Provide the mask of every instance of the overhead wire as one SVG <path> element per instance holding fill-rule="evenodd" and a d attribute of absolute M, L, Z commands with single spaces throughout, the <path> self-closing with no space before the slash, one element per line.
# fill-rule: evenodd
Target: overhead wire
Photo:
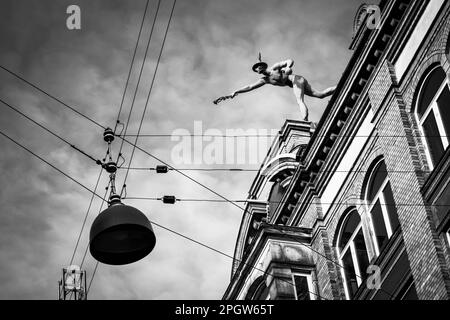
<path fill-rule="evenodd" d="M 177 168 L 178 170 L 183 171 L 228 171 L 233 172 L 231 171 L 242 172 L 256 172 L 260 170 L 258 169 L 253 169 L 233 168 Z M 120 169 L 138 170 L 145 171 L 156 171 L 157 169 L 158 168 L 152 167 L 147 168 L 133 167 L 121 167 Z M 172 168 L 168 168 L 169 172 L 174 170 Z"/>
<path fill-rule="evenodd" d="M 101 164 L 101 161 L 95 158 L 68 141 L 68 140 L 62 137 L 38 122 L 32 118 L 28 116 L 15 107 L 0 98 L 0 102 L 21 115 L 46 131 L 60 140 L 64 142 L 87 157 L 92 160 L 97 164 Z M 227 171 L 256 172 L 260 169 L 230 168 L 177 168 L 176 170 L 183 171 Z M 317 173 L 335 172 L 336 173 L 365 173 L 370 172 L 367 170 L 318 170 Z M 429 173 L 429 170 L 385 170 L 379 172 L 400 173 L 409 173 L 413 172 L 415 173 L 420 172 Z M 158 168 L 155 167 L 121 167 L 120 169 L 133 170 L 154 171 Z M 173 171 L 176 169 L 173 168 L 168 168 L 168 170 Z"/>
<path fill-rule="evenodd" d="M 157 7 L 149 35 L 144 54 L 144 56 L 140 69 L 138 79 L 133 96 L 132 101 L 128 115 L 128 117 L 125 125 L 124 134 L 124 136 L 127 132 L 135 102 L 141 79 L 146 61 L 153 33 L 160 7 L 161 0 L 158 0 Z M 120 148 L 118 153 L 118 157 L 120 156 L 123 148 L 123 141 L 121 141 Z"/>
<path fill-rule="evenodd" d="M 216 195 L 239 208 L 244 211 L 244 214 L 249 213 L 243 208 L 232 202 L 210 188 L 190 177 L 175 168 L 174 168 L 155 156 L 140 147 L 135 143 L 134 144 L 122 137 L 121 138 L 122 140 L 132 145 L 133 149 L 137 149 L 143 152 L 158 161 L 167 165 L 187 178 L 205 188 Z M 81 115 L 103 129 L 106 129 L 96 121 L 82 114 L 59 99 L 53 96 L 41 89 L 36 86 L 22 77 L 16 74 L 2 66 L 0 66 L 3 69 L 11 74 L 12 74 L 38 90 L 43 93 L 59 102 L 73 111 L 78 114 Z M 393 137 L 405 137 L 402 135 L 400 136 L 390 136 Z M 46 161 L 38 156 L 41 159 L 46 162 Z M 59 172 L 61 170 L 56 168 Z M 356 137 L 352 135 L 351 137 Z M 344 135 L 340 137 L 345 137 Z M 61 173 L 65 174 L 61 171 Z M 97 195 L 97 193 L 96 196 L 101 197 Z M 85 186 L 82 187 L 86 188 Z M 309 248 L 308 246 L 305 247 Z"/>
<path fill-rule="evenodd" d="M 40 127 L 57 138 L 69 145 L 73 148 L 89 158 L 98 164 L 101 164 L 101 161 L 91 156 L 76 146 L 72 144 L 64 138 L 54 132 L 25 114 L 10 104 L 1 99 L 0 98 L 0 102 Z M 127 79 L 124 92 L 120 106 L 118 118 L 121 112 L 126 91 L 130 77 L 140 38 L 149 2 L 149 0 L 147 0 L 142 21 L 140 26 L 138 38 L 134 52 Z M 78 237 L 69 265 L 71 265 L 74 259 L 75 254 L 80 241 L 81 235 L 85 226 L 88 215 L 94 198 L 94 194 L 98 186 L 103 170 L 101 170 L 97 180 L 94 191 L 90 200 L 89 205 L 82 224 L 81 230 Z M 45 93 L 47 96 L 51 96 L 46 93 L 38 87 L 30 82 L 19 76 L 8 69 L 4 67 L 1 68 L 14 75 L 25 82 L 32 86 L 38 90 Z M 80 115 L 103 128 L 99 123 L 82 114 L 75 109 L 69 106 L 63 102 L 59 99 L 54 99 L 57 101 L 68 107 Z M 116 123 L 116 130 L 118 121 Z"/>
<path fill-rule="evenodd" d="M 226 198 L 220 194 L 210 188 L 199 182 L 187 175 L 166 163 L 162 160 L 140 147 L 135 144 L 134 143 L 134 147 L 158 161 L 166 165 L 176 171 L 190 180 L 198 184 L 223 199 L 242 210 L 244 213 L 244 215 L 247 214 L 253 215 L 249 212 L 248 211 L 237 204 Z M 324 256 L 324 257 L 332 262 L 338 266 L 339 266 L 343 268 L 344 267 L 339 264 L 333 260 Z M 300 244 L 313 251 L 314 251 L 311 247 L 307 246 L 302 243 L 299 242 Z M 133 145 L 131 142 L 123 138 L 122 138 L 124 141 L 128 143 Z M 100 196 L 96 194 L 97 197 L 101 197 Z M 87 189 L 84 185 L 83 187 Z M 294 241 L 298 242 L 296 239 Z"/>
<path fill-rule="evenodd" d="M 185 174 L 180 170 L 172 166 L 158 157 L 154 155 L 148 151 L 137 145 L 128 140 L 121 136 L 117 136 L 125 142 L 129 144 L 155 160 L 167 166 L 169 169 L 177 172 L 186 178 L 199 185 L 217 196 L 233 204 L 232 201 L 229 200 L 213 190 L 202 183 L 201 183 L 193 178 Z M 61 101 L 59 99 L 48 93 L 45 93 L 49 96 L 57 101 Z M 238 209 L 244 210 L 243 208 L 237 205 L 235 205 Z M 63 105 L 67 105 L 64 102 Z M 72 106 L 70 109 L 73 110 Z M 405 137 L 403 136 L 397 136 L 400 137 Z"/>
<path fill-rule="evenodd" d="M 110 185 L 110 181 L 105 189 L 104 200 L 103 202 L 102 200 L 98 213 L 99 215 L 102 212 L 103 206 L 107 202 L 106 197 L 107 199 L 107 194 L 109 190 Z M 81 261 L 80 267 L 81 269 L 85 261 L 89 247 L 90 242 L 88 242 L 88 244 L 85 249 L 83 257 Z"/>
<path fill-rule="evenodd" d="M 14 143 L 27 151 L 56 170 L 82 187 L 86 190 L 90 192 L 101 199 L 105 202 L 105 200 L 99 195 L 87 187 L 59 169 L 41 157 L 36 154 L 32 151 L 4 133 L 0 129 L 0 134 L 2 135 Z M 299 243 L 303 245 L 307 248 L 313 251 L 334 263 L 339 266 L 341 266 L 331 259 L 323 255 L 319 252 L 310 247 L 303 244 L 303 243 L 299 242 Z M 88 294 L 96 271 L 98 267 L 98 262 L 97 262 L 86 294 Z M 180 233 L 175 232 L 152 221 L 151 223 L 170 231 L 176 234 Z M 192 239 L 191 238 L 191 241 L 198 242 Z M 189 239 L 185 235 L 184 238 Z M 237 260 L 239 259 L 231 258 Z M 345 269 L 342 265 L 341 267 Z M 296 239 L 295 238 L 296 242 L 298 242 Z"/>
<path fill-rule="evenodd" d="M 149 0 L 147 0 L 146 3 L 144 10 L 143 17 L 141 22 L 137 39 L 129 69 L 126 82 L 119 109 L 117 119 L 114 130 L 113 130 L 115 135 L 117 133 L 116 132 L 120 117 L 124 102 L 129 82 L 131 76 L 134 63 L 137 52 L 138 49 L 141 36 L 149 3 Z"/>
<path fill-rule="evenodd" d="M 96 191 L 98 187 L 103 170 L 104 169 L 101 169 L 97 181 L 95 185 L 94 192 L 91 196 L 87 211 L 84 217 L 81 229 L 77 238 L 76 244 L 72 254 L 71 259 L 69 265 L 72 265 L 78 246 L 80 241 L 81 237 L 83 231 L 89 214 L 94 198 L 94 194 Z"/>
<path fill-rule="evenodd" d="M 141 118 L 135 142 L 136 144 L 142 127 L 148 105 L 150 97 L 156 77 L 158 69 L 162 55 L 168 32 L 171 22 L 176 4 L 176 0 L 174 0 L 173 4 L 167 25 L 161 47 L 157 61 L 147 98 L 143 112 Z M 124 134 L 126 134 L 130 120 L 132 111 L 140 81 L 144 65 L 145 65 L 145 58 L 144 58 L 139 76 L 138 84 L 137 84 L 129 114 L 127 122 L 125 128 Z M 147 45 L 144 56 L 146 57 L 151 40 L 154 28 L 158 14 L 160 6 L 161 0 L 158 0 L 158 4 Z M 126 182 L 129 172 L 127 169 L 125 177 L 123 181 L 123 186 L 120 193 L 121 197 L 126 186 Z M 97 269 L 98 267 L 98 260 L 90 282 L 88 291 L 89 291 Z M 135 151 L 135 147 L 133 147 L 129 163 L 129 167 L 131 165 L 134 155 Z M 121 155 L 121 151 L 123 147 L 123 140 L 122 140 L 118 157 Z"/>
<path fill-rule="evenodd" d="M 135 59 L 139 45 L 144 24 L 149 4 L 149 0 L 147 0 L 145 6 L 143 15 L 139 30 L 137 39 L 129 69 L 119 109 L 113 133 L 116 134 L 117 127 L 120 122 L 120 116 L 122 111 L 125 98 L 129 83 Z M 95 267 L 89 285 L 87 289 L 86 294 L 87 295 L 89 291 L 97 269 L 99 261 L 96 261 Z M 89 241 L 85 250 L 83 256 L 80 266 L 82 269 L 89 247 Z M 110 179 L 106 188 L 104 198 L 106 198 L 111 181 Z M 84 222 L 80 232 L 79 237 L 77 242 L 77 246 L 82 233 L 84 228 L 85 223 Z M 142 69 L 141 71 L 138 82 L 136 85 L 136 91 L 139 86 Z M 143 65 L 145 64 L 145 60 L 147 55 L 148 45 L 145 53 Z M 130 109 L 130 116 L 132 111 L 135 96 L 133 99 L 133 103 Z M 102 202 L 100 207 L 99 212 L 100 213 L 103 207 L 104 202 Z M 158 8 L 156 12 L 154 21 L 155 21 L 159 8 L 159 1 L 158 4 Z M 153 26 L 149 38 L 149 43 L 151 38 L 153 31 Z M 89 213 L 90 205 L 85 217 L 85 221 Z M 103 168 L 102 168 L 99 175 L 99 180 L 102 173 Z M 119 151 L 117 160 L 119 159 L 121 150 Z M 105 156 L 110 152 L 109 147 Z M 91 197 L 91 202 L 92 204 L 93 197 Z M 98 185 L 97 183 L 96 189 Z"/>
<path fill-rule="evenodd" d="M 85 115 L 79 111 L 69 105 L 60 99 L 50 94 L 44 90 L 40 88 L 31 82 L 27 80 L 21 76 L 7 68 L 1 65 L 0 64 L 0 68 L 4 70 L 14 76 L 31 86 L 40 92 L 51 98 L 55 100 L 64 106 L 68 108 L 80 116 L 91 122 L 97 126 L 103 129 L 107 129 L 97 121 L 92 119 L 92 118 Z"/>
<path fill-rule="evenodd" d="M 258 271 L 262 272 L 266 275 L 270 276 L 274 276 L 266 271 L 256 267 L 244 261 L 234 257 L 210 246 L 205 244 L 190 237 L 184 235 L 180 233 L 155 222 L 150 220 L 151 223 L 156 226 L 174 234 L 180 237 L 199 245 L 206 248 L 235 261 L 237 261 Z M 322 299 L 327 300 L 329 300 L 316 293 L 308 290 L 308 292 Z M 295 288 L 295 284 L 284 279 L 278 278 L 279 280 L 287 283 L 294 286 Z"/>
<path fill-rule="evenodd" d="M 128 167 L 130 167 L 133 159 L 136 147 L 135 146 L 137 143 L 139 136 L 143 123 L 148 106 L 150 98 L 156 77 L 161 59 L 165 44 L 173 15 L 177 0 L 174 0 L 164 35 L 156 65 L 153 75 L 144 109 L 142 115 L 139 126 L 134 145 L 132 151 Z M 126 185 L 126 181 L 129 173 L 129 169 L 127 169 L 123 183 L 123 186 L 120 194 L 121 196 Z"/>
<path fill-rule="evenodd" d="M 79 148 L 61 136 L 35 120 L 30 117 L 22 112 L 18 109 L 0 98 L 0 102 L 14 111 L 27 119 L 44 130 L 65 143 L 74 149 L 87 157 L 93 161 L 97 164 L 101 164 L 101 161 L 95 158 Z"/>
<path fill-rule="evenodd" d="M 117 119 L 114 129 L 114 134 L 116 133 L 117 125 L 118 127 L 119 120 L 126 94 L 133 67 L 136 55 L 140 40 L 141 35 L 143 28 L 148 7 L 150 1 L 148 0 L 146 2 L 142 19 L 140 26 L 138 35 L 135 47 L 133 53 L 126 81 L 124 90 L 122 96 L 121 102 L 119 108 Z M 70 264 L 72 264 L 75 254 L 79 244 L 80 239 L 84 229 L 86 221 L 90 212 L 90 209 L 94 198 L 95 197 L 91 196 L 90 202 L 86 213 L 84 219 L 77 241 L 71 260 Z M 103 167 L 100 171 L 94 190 L 96 192 L 103 171 Z M 80 267 L 81 268 L 84 262 L 89 246 L 88 244 L 84 253 Z M 104 198 L 106 198 L 108 188 L 107 186 Z M 109 149 L 106 153 L 105 159 L 109 151 Z M 101 209 L 103 205 L 103 201 L 101 207 Z"/>
<path fill-rule="evenodd" d="M 278 136 L 278 134 L 274 135 L 267 134 L 255 135 L 217 135 L 195 134 L 140 134 L 140 137 L 209 137 L 230 138 L 245 138 L 270 137 L 274 137 Z M 136 135 L 134 134 L 125 134 L 123 135 L 119 135 L 117 136 L 126 137 L 136 137 Z"/>
<path fill-rule="evenodd" d="M 410 203 L 406 204 L 388 203 L 380 203 L 381 206 L 388 206 L 409 207 L 407 206 L 416 207 L 450 207 L 450 204 L 427 204 L 429 203 L 421 204 L 416 204 Z M 178 202 L 201 202 L 224 203 L 228 203 L 229 201 L 218 199 L 211 199 L 189 198 L 176 198 L 175 200 Z M 162 197 L 137 197 L 129 196 L 122 198 L 125 200 L 137 200 L 160 201 L 165 199 Z M 356 202 L 355 203 L 349 202 L 333 202 L 329 203 L 325 202 L 320 202 L 320 205 L 338 205 L 357 206 L 362 203 Z M 243 199 L 241 200 L 230 200 L 231 202 L 238 203 L 245 203 L 260 200 L 254 199 Z M 279 204 L 292 203 L 287 201 L 260 201 L 269 204 Z"/>
<path fill-rule="evenodd" d="M 12 142 L 28 152 L 54 169 L 60 173 L 80 186 L 91 193 L 92 193 L 99 198 L 103 200 L 103 198 L 99 195 L 91 190 L 83 184 L 72 177 L 58 168 L 57 167 L 34 152 L 5 133 L 4 132 L 0 130 L 0 134 Z"/>
<path fill-rule="evenodd" d="M 213 171 L 246 172 L 257 172 L 261 170 L 258 169 L 234 168 L 177 168 L 177 170 L 182 171 L 208 171 L 215 172 Z M 372 172 L 369 170 L 333 170 L 323 170 L 313 171 L 316 173 L 365 173 Z M 376 172 L 385 173 L 416 173 L 420 172 L 425 173 L 430 173 L 430 170 L 380 170 Z M 130 167 L 129 166 L 129 170 L 146 171 L 155 171 L 158 169 L 155 167 Z M 172 168 L 168 168 L 169 171 L 176 171 Z M 127 167 L 122 167 L 119 169 L 128 169 Z"/>
<path fill-rule="evenodd" d="M 9 69 L 2 65 L 0 65 L 0 68 L 26 83 L 47 96 L 52 99 L 58 102 L 64 106 L 68 108 L 82 117 L 93 123 L 97 126 L 103 129 L 107 129 L 97 121 L 91 118 L 72 107 L 55 96 L 46 91 L 29 81 L 24 78 L 17 73 Z M 197 136 L 212 137 L 227 137 L 227 135 L 184 135 L 176 134 L 178 135 L 168 134 L 140 134 L 140 137 L 161 137 L 182 136 L 193 137 Z M 369 135 L 341 135 L 337 134 L 333 137 L 340 138 L 369 138 L 373 136 Z M 410 137 L 410 135 L 377 135 L 376 138 L 399 138 Z M 415 134 L 414 137 L 429 137 L 433 138 L 446 137 L 450 137 L 449 135 L 426 135 Z M 127 143 L 126 137 L 135 137 L 136 135 L 129 134 L 125 135 L 115 135 L 121 138 Z M 330 135 L 317 135 L 315 137 L 327 137 Z M 243 135 L 241 136 L 229 136 L 232 137 L 245 137 L 249 135 Z M 270 136 L 277 136 L 275 135 L 267 135 Z M 130 144 L 132 143 L 128 141 Z"/>
<path fill-rule="evenodd" d="M 244 211 L 244 215 L 248 213 L 248 214 L 252 214 L 249 212 L 247 212 L 247 210 L 241 207 L 235 203 L 221 195 L 215 191 L 192 178 L 172 167 L 174 170 L 179 172 L 184 176 L 198 184 L 204 186 L 204 187 L 225 200 L 228 202 Z M 156 160 L 157 160 L 171 167 L 171 166 L 166 163 L 149 152 L 143 149 L 136 145 L 135 146 L 135 147 Z M 43 161 L 47 163 L 63 174 L 67 176 L 72 180 L 78 183 L 77 181 L 67 175 L 63 172 L 52 165 L 43 159 L 27 149 L 25 150 L 29 151 Z M 325 256 L 324 256 L 326 259 L 343 268 L 343 266 L 342 266 L 333 260 Z M 307 246 L 302 243 L 300 243 L 300 244 L 313 251 L 315 250 L 308 246 Z M 81 184 L 80 185 L 85 189 L 90 191 L 88 188 Z M 4 135 L 8 138 L 14 142 L 16 142 L 4 134 L 2 133 Z M 124 141 L 130 144 L 132 143 L 124 139 Z M 95 195 L 103 200 L 98 194 L 95 194 Z M 322 255 L 320 253 L 316 252 L 320 255 Z M 295 238 L 296 242 L 299 242 L 296 240 Z"/>
<path fill-rule="evenodd" d="M 206 137 L 229 138 L 246 138 L 269 137 L 275 137 L 280 135 L 278 134 L 272 134 L 264 135 L 266 134 L 256 135 L 247 134 L 241 135 L 227 135 L 225 134 L 221 135 L 199 134 L 178 134 L 172 133 L 170 134 L 140 134 L 139 137 L 156 138 L 187 137 Z M 383 138 L 398 138 L 411 137 L 407 135 L 378 135 L 374 136 L 370 135 L 340 135 L 336 134 L 332 137 L 339 138 L 368 138 L 372 137 Z M 450 137 L 450 135 L 426 135 L 415 134 L 414 137 L 424 137 L 435 138 Z M 137 134 L 132 134 L 120 135 L 119 133 L 118 137 L 126 138 L 127 137 L 135 137 Z M 318 135 L 314 137 L 320 138 L 324 137 L 328 137 L 331 135 Z M 311 138 L 314 136 L 302 136 L 305 138 Z M 263 130 L 268 130 L 266 129 L 260 129 Z"/>

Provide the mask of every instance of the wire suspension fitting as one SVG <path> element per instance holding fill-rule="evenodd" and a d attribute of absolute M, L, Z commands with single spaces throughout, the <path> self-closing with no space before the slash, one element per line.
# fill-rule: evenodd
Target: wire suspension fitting
<path fill-rule="evenodd" d="M 103 134 L 103 138 L 107 145 L 107 151 L 106 156 L 103 160 L 102 167 L 109 173 L 110 181 L 110 194 L 108 202 L 109 206 L 120 203 L 121 202 L 121 198 L 116 192 L 115 182 L 117 169 L 118 169 L 117 163 L 113 160 L 111 148 L 111 145 L 115 138 L 114 131 L 109 127 L 105 129 Z M 121 157 L 121 154 L 118 155 Z"/>

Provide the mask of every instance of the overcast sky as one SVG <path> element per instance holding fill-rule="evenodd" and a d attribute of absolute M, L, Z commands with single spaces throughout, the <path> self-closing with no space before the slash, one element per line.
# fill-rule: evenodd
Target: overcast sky
<path fill-rule="evenodd" d="M 323 89 L 337 83 L 349 60 L 353 18 L 361 0 L 178 0 L 141 133 L 170 134 L 177 129 L 185 129 L 193 133 L 194 121 L 201 121 L 203 130 L 216 129 L 225 134 L 227 129 L 279 129 L 286 119 L 299 119 L 300 113 L 290 88 L 266 86 L 215 106 L 211 101 L 259 79 L 250 69 L 260 52 L 269 65 L 288 58 L 295 60 L 294 73 L 302 75 L 315 87 Z M 114 126 L 122 96 L 145 5 L 145 0 L 122 1 L 2 0 L 0 4 L 0 65 L 12 70 L 105 126 Z M 61 270 L 69 264 L 92 194 L 0 135 L 0 171 L 2 184 L 0 188 L 0 299 L 56 299 Z M 90 299 L 221 299 L 230 279 L 231 260 L 154 226 L 157 239 L 155 250 L 143 260 L 126 266 L 111 266 L 100 264 L 91 286 Z M 160 202 L 129 200 L 127 204 L 137 207 L 152 220 L 229 254 L 233 253 L 242 211 L 228 203 L 179 203 L 169 206 Z M 0 69 L 0 97 L 95 157 L 101 159 L 106 151 L 101 129 Z M 0 103 L 0 129 L 88 187 L 93 190 L 101 168 L 93 162 Z M 162 175 L 144 171 L 131 171 L 126 184 L 129 197 L 156 197 L 173 194 L 179 198 L 218 199 L 215 195 L 174 172 Z M 134 107 L 128 133 L 136 134 L 172 4 L 172 0 L 163 0 Z M 230 199 L 245 199 L 255 172 L 199 172 L 187 171 L 189 175 Z M 174 163 L 172 152 L 176 144 L 169 138 L 143 138 L 138 141 L 140 146 L 173 165 L 184 168 L 259 168 L 254 164 L 217 165 Z M 151 0 L 139 49 L 120 120 L 126 121 L 156 6 L 158 0 Z M 90 227 L 100 208 L 101 201 L 95 200 L 73 262 L 79 265 L 87 245 Z M 75 3 L 81 8 L 81 30 L 68 30 L 66 8 Z M 306 99 L 312 121 L 319 121 L 328 100 Z M 133 167 L 153 167 L 159 163 L 137 150 L 132 163 Z M 90 281 L 96 261 L 88 254 L 84 265 Z M 98 193 L 103 194 L 109 178 L 103 174 Z M 119 170 L 117 187 L 121 186 L 125 171 Z M 129 161 L 132 149 L 124 147 L 124 157 Z M 120 144 L 116 139 L 113 152 Z"/>

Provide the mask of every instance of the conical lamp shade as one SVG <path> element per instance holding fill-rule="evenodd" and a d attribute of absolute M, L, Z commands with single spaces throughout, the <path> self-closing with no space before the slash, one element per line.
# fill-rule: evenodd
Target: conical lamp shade
<path fill-rule="evenodd" d="M 100 213 L 94 221 L 91 227 L 90 234 L 90 251 L 93 257 L 100 262 L 112 265 L 122 265 L 135 262 L 147 256 L 154 248 L 156 241 L 155 235 L 150 222 L 142 212 L 133 207 L 119 203 L 112 205 Z"/>

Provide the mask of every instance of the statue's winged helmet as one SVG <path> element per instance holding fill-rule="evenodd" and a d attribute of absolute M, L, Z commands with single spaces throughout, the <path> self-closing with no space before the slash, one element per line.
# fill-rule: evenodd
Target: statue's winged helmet
<path fill-rule="evenodd" d="M 268 64 L 262 61 L 261 57 L 261 53 L 259 51 L 258 58 L 258 62 L 253 65 L 252 69 L 255 73 L 256 71 L 256 69 L 260 66 L 264 67 L 262 68 L 267 68 L 268 66 Z"/>

